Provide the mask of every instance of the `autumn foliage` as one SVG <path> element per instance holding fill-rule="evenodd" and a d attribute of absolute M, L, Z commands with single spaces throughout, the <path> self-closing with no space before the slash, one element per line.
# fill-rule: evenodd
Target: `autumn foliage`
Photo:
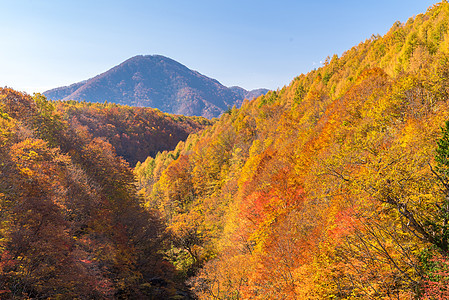
<path fill-rule="evenodd" d="M 72 299 L 189 299 L 186 284 L 197 299 L 447 299 L 449 279 L 449 3 L 443 1 L 404 23 L 396 22 L 385 36 L 374 36 L 344 53 L 327 59 L 321 68 L 298 76 L 289 85 L 229 110 L 217 122 L 166 115 L 157 111 L 112 105 L 48 101 L 40 95 L 28 96 L 6 88 L 0 91 L 0 298 L 27 299 L 63 298 Z M 182 139 L 187 131 L 190 135 L 169 152 L 164 143 Z M 117 153 L 132 163 L 139 161 L 133 171 Z"/>
<path fill-rule="evenodd" d="M 200 133 L 192 134 L 172 152 L 161 153 L 138 166 L 135 171 L 147 207 L 161 211 L 172 240 L 172 249 L 166 254 L 179 271 L 183 272 L 196 295 L 201 299 L 411 299 L 415 298 L 444 299 L 447 292 L 448 202 L 448 131 L 444 124 L 449 118 L 449 59 L 449 4 L 444 1 L 403 24 L 396 23 L 385 36 L 374 36 L 344 53 L 327 59 L 322 67 L 297 77 L 288 86 L 260 97 L 224 114 L 216 124 Z"/>
<path fill-rule="evenodd" d="M 77 127 L 82 127 L 94 137 L 98 137 L 105 138 L 114 148 L 117 154 L 122 157 L 134 167 L 139 161 L 142 162 L 149 156 L 153 157 L 159 152 L 174 149 L 179 141 L 186 139 L 189 134 L 198 131 L 204 127 L 212 124 L 212 121 L 201 117 L 187 117 L 179 115 L 171 115 L 152 108 L 133 107 L 125 106 L 109 103 L 94 103 L 70 101 L 59 102 L 55 102 L 56 109 L 67 122 Z"/>
<path fill-rule="evenodd" d="M 164 247 L 164 227 L 157 212 L 144 209 L 134 183 L 134 176 L 127 162 L 117 156 L 112 145 L 103 138 L 95 137 L 84 127 L 74 122 L 67 122 L 62 114 L 56 110 L 55 103 L 48 101 L 40 95 L 30 96 L 5 88 L 0 90 L 0 290 L 0 299 L 92 299 L 137 298 L 167 299 L 183 287 L 175 281 L 176 271 L 171 263 L 164 259 L 160 252 Z"/>

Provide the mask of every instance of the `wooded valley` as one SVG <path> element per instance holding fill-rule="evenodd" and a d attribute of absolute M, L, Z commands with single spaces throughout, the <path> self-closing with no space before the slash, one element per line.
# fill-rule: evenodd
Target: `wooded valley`
<path fill-rule="evenodd" d="M 155 110 L 115 105 L 49 101 L 39 94 L 31 96 L 6 88 L 0 89 L 0 298 L 17 299 L 448 299 L 449 293 L 449 3 L 443 1 L 404 23 L 396 22 L 385 36 L 375 35 L 339 56 L 328 57 L 322 67 L 296 77 L 289 85 L 228 110 L 218 120 L 168 115 Z"/>

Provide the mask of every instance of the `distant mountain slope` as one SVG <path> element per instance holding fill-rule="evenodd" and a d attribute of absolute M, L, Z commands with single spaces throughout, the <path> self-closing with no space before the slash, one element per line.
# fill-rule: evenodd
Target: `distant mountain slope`
<path fill-rule="evenodd" d="M 266 89 L 262 89 L 264 88 L 257 89 L 250 91 L 248 91 L 242 88 L 237 86 L 234 86 L 229 88 L 243 99 L 246 99 L 251 100 L 267 93 L 270 90 Z"/>
<path fill-rule="evenodd" d="M 81 87 L 86 84 L 87 80 L 72 84 L 63 88 L 58 88 L 51 90 L 51 98 L 55 99 L 62 99 L 70 95 L 76 91 Z"/>
<path fill-rule="evenodd" d="M 140 106 L 156 108 L 168 113 L 180 114 L 192 116 L 217 117 L 229 107 L 241 105 L 245 97 L 263 94 L 267 91 L 263 89 L 253 92 L 249 92 L 241 88 L 231 88 L 225 87 L 216 80 L 207 77 L 169 58 L 159 55 L 136 56 L 129 59 L 117 66 L 91 79 L 65 87 L 61 87 L 44 92 L 44 95 L 53 100 L 84 100 L 90 102 L 102 102 L 107 101 L 119 104 L 133 106 Z"/>
<path fill-rule="evenodd" d="M 135 166 L 138 161 L 143 161 L 149 156 L 155 157 L 157 153 L 174 149 L 179 141 L 185 140 L 190 133 L 196 132 L 214 123 L 207 119 L 200 117 L 188 117 L 163 113 L 157 109 L 136 107 L 123 106 L 110 103 L 106 104 L 77 102 L 73 101 L 58 101 L 56 104 L 56 109 L 70 125 L 77 126 L 81 126 L 86 129 L 93 138 L 104 138 L 113 146 L 117 154 L 125 159 L 131 166 Z"/>

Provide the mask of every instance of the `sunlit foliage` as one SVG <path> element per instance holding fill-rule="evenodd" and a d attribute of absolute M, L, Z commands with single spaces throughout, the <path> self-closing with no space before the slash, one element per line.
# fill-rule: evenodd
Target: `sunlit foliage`
<path fill-rule="evenodd" d="M 172 240 L 172 249 L 165 254 L 189 280 L 193 290 L 200 299 L 412 299 L 417 296 L 438 299 L 437 293 L 447 293 L 448 198 L 447 167 L 447 121 L 449 117 L 448 86 L 449 64 L 449 4 L 445 0 L 403 24 L 397 22 L 384 37 L 374 36 L 347 51 L 340 57 L 335 55 L 327 59 L 321 68 L 299 76 L 288 86 L 243 104 L 240 109 L 232 109 L 210 128 L 199 134 L 191 136 L 173 151 L 151 158 L 135 169 L 146 206 L 160 211 Z"/>

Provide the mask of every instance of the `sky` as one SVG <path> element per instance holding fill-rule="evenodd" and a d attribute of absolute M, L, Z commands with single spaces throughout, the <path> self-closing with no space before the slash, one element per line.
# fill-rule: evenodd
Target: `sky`
<path fill-rule="evenodd" d="M 31 94 L 89 79 L 136 55 L 164 55 L 227 86 L 237 85 L 249 90 L 257 88 L 277 89 L 289 84 L 294 77 L 319 67 L 327 56 L 338 55 L 376 34 L 384 35 L 396 21 L 406 22 L 408 18 L 424 12 L 437 1 L 415 0 L 378 0 L 374 1 L 332 0 L 311 1 L 293 0 L 187 0 L 75 0 L 0 0 L 0 87 L 6 86 Z"/>

